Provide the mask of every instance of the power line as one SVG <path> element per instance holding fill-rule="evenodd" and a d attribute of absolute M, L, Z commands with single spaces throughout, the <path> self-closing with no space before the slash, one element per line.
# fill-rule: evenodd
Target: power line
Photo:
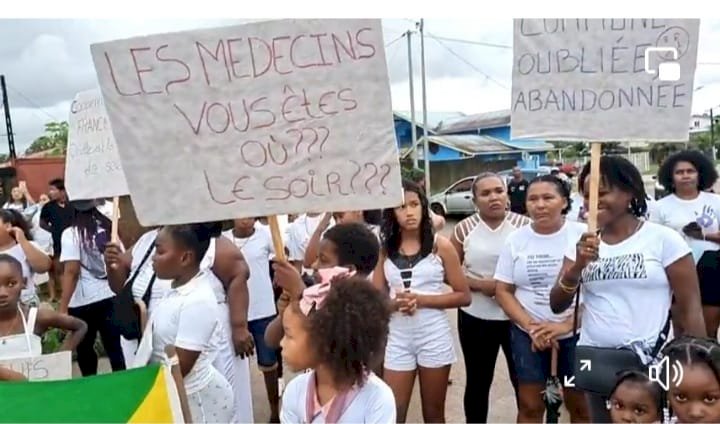
<path fill-rule="evenodd" d="M 442 40 L 446 41 L 466 44 L 477 45 L 487 47 L 499 48 L 504 49 L 512 49 L 512 46 L 500 44 L 490 43 L 478 41 L 474 41 L 462 39 L 453 38 L 437 36 L 430 33 L 426 31 L 426 34 L 433 37 L 438 40 Z"/>
<path fill-rule="evenodd" d="M 22 98 L 28 103 L 45 114 L 47 116 L 53 121 L 60 121 L 60 120 L 46 111 L 45 109 L 38 105 L 36 103 L 26 96 L 21 92 L 13 87 L 9 85 L 8 86 L 11 90 Z"/>
<path fill-rule="evenodd" d="M 510 89 L 505 85 L 488 74 L 483 71 L 475 65 L 470 62 L 450 48 L 434 36 L 428 34 L 428 36 L 436 41 L 439 45 L 447 50 L 454 56 L 476 71 L 482 75 L 488 80 L 494 83 L 505 90 Z"/>
<path fill-rule="evenodd" d="M 405 32 L 403 32 L 400 36 L 394 39 L 385 45 L 385 47 L 386 49 L 393 44 L 406 36 L 407 33 Z"/>

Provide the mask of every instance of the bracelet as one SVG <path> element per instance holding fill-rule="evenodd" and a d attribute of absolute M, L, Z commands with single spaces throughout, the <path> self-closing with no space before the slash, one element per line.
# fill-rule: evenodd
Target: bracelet
<path fill-rule="evenodd" d="M 571 286 L 564 283 L 564 275 L 558 280 L 558 284 L 562 291 L 569 294 L 574 294 L 577 290 L 579 285 L 577 285 Z"/>

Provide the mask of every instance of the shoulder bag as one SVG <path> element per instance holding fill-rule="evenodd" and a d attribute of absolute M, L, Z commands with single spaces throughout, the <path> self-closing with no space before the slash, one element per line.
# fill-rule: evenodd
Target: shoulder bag
<path fill-rule="evenodd" d="M 142 335 L 142 330 L 140 320 L 140 312 L 137 307 L 133 293 L 133 285 L 140 272 L 147 261 L 154 248 L 154 240 L 148 248 L 138 266 L 133 274 L 123 287 L 118 295 L 113 298 L 113 307 L 111 319 L 112 324 L 125 339 L 130 340 L 139 340 Z M 149 301 L 152 290 L 156 277 L 154 272 L 146 290 L 142 297 L 143 302 L 147 305 Z"/>
<path fill-rule="evenodd" d="M 575 375 L 575 387 L 580 390 L 607 398 L 615 385 L 619 374 L 624 371 L 633 370 L 647 373 L 647 367 L 633 350 L 624 347 L 618 348 L 607 348 L 576 345 L 574 377 Z M 668 314 L 668 319 L 660 333 L 650 354 L 650 358 L 656 358 L 660 352 L 667 339 L 670 327 L 671 318 Z M 579 286 L 575 299 L 573 335 L 577 335 L 578 323 L 579 294 L 581 288 Z"/>

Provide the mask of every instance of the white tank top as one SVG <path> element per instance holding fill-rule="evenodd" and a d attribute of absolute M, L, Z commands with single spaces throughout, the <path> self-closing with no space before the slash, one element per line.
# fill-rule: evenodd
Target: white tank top
<path fill-rule="evenodd" d="M 19 311 L 23 324 L 24 332 L 20 334 L 10 335 L 11 336 L 0 337 L 0 360 L 40 356 L 42 353 L 42 346 L 41 337 L 35 334 L 34 331 L 38 310 L 35 306 L 29 310 L 28 318 L 26 318 L 22 308 L 18 306 Z"/>
<path fill-rule="evenodd" d="M 409 269 L 399 269 L 392 260 L 386 258 L 383 266 L 386 280 L 390 290 L 390 297 L 395 298 L 397 292 L 405 290 L 401 273 L 405 271 L 412 271 L 409 290 L 418 294 L 433 295 L 439 295 L 447 292 L 447 287 L 444 283 L 445 275 L 442 259 L 435 253 L 430 253 Z M 393 313 L 391 325 L 396 325 L 416 327 L 425 327 L 436 321 L 447 321 L 447 314 L 444 310 L 427 308 L 419 308 L 412 317 L 398 312 Z"/>

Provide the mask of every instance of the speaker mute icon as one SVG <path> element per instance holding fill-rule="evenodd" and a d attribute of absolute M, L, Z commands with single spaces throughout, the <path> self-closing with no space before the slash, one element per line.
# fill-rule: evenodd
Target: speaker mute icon
<path fill-rule="evenodd" d="M 666 355 L 658 364 L 649 366 L 648 369 L 648 375 L 650 380 L 657 383 L 666 391 L 668 390 L 671 384 L 678 385 L 682 382 L 684 375 L 683 365 L 677 360 L 670 364 L 669 359 Z"/>

